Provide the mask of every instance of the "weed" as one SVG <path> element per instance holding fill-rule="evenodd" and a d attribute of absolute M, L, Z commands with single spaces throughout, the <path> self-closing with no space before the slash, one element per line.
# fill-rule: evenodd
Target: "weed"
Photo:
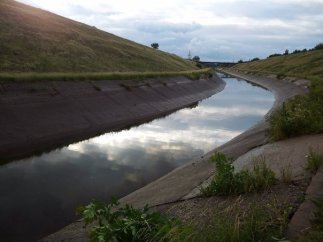
<path fill-rule="evenodd" d="M 320 133 L 323 129 L 323 113 L 321 103 L 323 106 L 323 98 L 318 95 L 311 95 L 307 96 L 298 96 L 288 101 L 283 103 L 283 105 L 275 110 L 267 117 L 267 121 L 269 122 L 270 126 L 267 132 L 267 136 L 270 141 L 275 141 L 284 139 L 300 135 L 315 133 Z"/>
<path fill-rule="evenodd" d="M 208 226 L 199 231 L 192 241 L 222 241 L 224 242 L 229 241 L 233 242 L 266 241 L 272 241 L 276 238 L 280 238 L 276 240 L 282 241 L 284 231 L 287 225 L 288 217 L 288 207 L 282 206 L 275 201 L 269 203 L 265 205 L 250 204 L 246 207 L 240 205 L 241 200 L 240 196 L 235 203 L 224 210 L 214 215 Z"/>
<path fill-rule="evenodd" d="M 156 212 L 149 212 L 147 206 L 143 209 L 136 209 L 129 205 L 126 205 L 122 207 L 119 206 L 119 202 L 114 198 L 111 202 L 107 204 L 99 202 L 93 202 L 86 206 L 78 209 L 81 214 L 86 225 L 92 224 L 90 231 L 90 237 L 91 241 L 157 241 L 167 235 L 176 224 L 175 220 L 169 218 Z"/>
<path fill-rule="evenodd" d="M 307 157 L 307 164 L 306 169 L 312 173 L 316 173 L 320 166 L 321 165 L 323 164 L 323 155 L 321 154 L 315 153 L 311 148 Z"/>
<path fill-rule="evenodd" d="M 307 242 L 319 242 L 323 241 L 323 198 L 321 197 L 313 200 L 313 204 L 314 203 L 316 207 L 316 211 L 314 213 L 314 217 L 311 222 L 311 227 L 307 232 L 307 233 L 301 236 L 297 241 L 300 242 L 306 241 Z"/>
<path fill-rule="evenodd" d="M 281 179 L 285 184 L 288 184 L 292 182 L 293 175 L 292 173 L 292 169 L 290 164 L 289 164 L 286 166 L 282 167 L 280 171 Z"/>
<path fill-rule="evenodd" d="M 273 171 L 267 166 L 265 162 L 262 162 L 262 164 L 256 164 L 251 171 L 247 170 L 243 170 L 237 173 L 234 173 L 234 168 L 230 160 L 224 154 L 220 153 L 216 153 L 211 157 L 211 161 L 215 162 L 216 169 L 216 173 L 214 177 L 209 186 L 205 188 L 201 188 L 201 193 L 207 196 L 216 194 L 219 195 L 240 194 L 245 193 L 256 192 L 264 189 L 268 189 L 272 185 L 274 184 L 276 180 Z"/>

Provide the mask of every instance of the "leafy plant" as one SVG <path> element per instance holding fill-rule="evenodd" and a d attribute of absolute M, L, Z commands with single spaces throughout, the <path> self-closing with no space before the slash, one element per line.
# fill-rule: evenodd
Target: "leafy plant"
<path fill-rule="evenodd" d="M 208 187 L 201 189 L 202 193 L 208 196 L 216 194 L 220 195 L 237 194 L 256 192 L 268 188 L 275 183 L 276 179 L 274 174 L 272 170 L 267 166 L 265 162 L 261 164 L 256 164 L 251 171 L 247 170 L 243 170 L 237 173 L 234 173 L 234 168 L 230 161 L 224 154 L 216 152 L 211 158 L 211 161 L 215 162 L 216 169 L 216 173 L 211 183 Z"/>
<path fill-rule="evenodd" d="M 323 163 L 323 155 L 321 154 L 315 153 L 311 148 L 307 157 L 307 165 L 306 169 L 312 173 L 316 173 L 316 172 Z"/>
<path fill-rule="evenodd" d="M 112 199 L 111 203 L 93 202 L 86 206 L 80 208 L 79 212 L 82 216 L 86 226 L 91 225 L 90 236 L 91 241 L 99 242 L 104 241 L 157 241 L 167 237 L 167 235 L 176 225 L 176 221 L 156 212 L 149 212 L 147 206 L 142 209 L 136 209 L 129 205 L 121 206 L 116 199 Z"/>

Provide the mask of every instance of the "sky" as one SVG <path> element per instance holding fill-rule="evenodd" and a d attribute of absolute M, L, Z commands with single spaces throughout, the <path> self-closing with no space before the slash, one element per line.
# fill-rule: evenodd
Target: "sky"
<path fill-rule="evenodd" d="M 192 56 L 198 55 L 203 61 L 227 61 L 248 60 L 255 57 L 265 58 L 269 55 L 275 53 L 283 53 L 287 48 L 291 51 L 298 49 L 311 48 L 323 41 L 323 0 L 165 0 L 161 1 L 143 0 L 54 0 L 20 0 L 18 1 L 47 10 L 55 13 L 90 25 L 114 34 L 148 46 L 154 42 L 159 43 L 160 49 L 187 58 L 190 50 Z"/>

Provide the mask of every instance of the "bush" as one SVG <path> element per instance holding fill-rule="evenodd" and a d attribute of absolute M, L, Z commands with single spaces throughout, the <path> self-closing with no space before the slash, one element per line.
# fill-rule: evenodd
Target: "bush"
<path fill-rule="evenodd" d="M 208 196 L 217 194 L 218 195 L 241 194 L 245 193 L 256 192 L 268 188 L 275 183 L 276 180 L 273 172 L 264 162 L 261 164 L 256 164 L 251 171 L 247 170 L 243 170 L 237 173 L 234 173 L 234 168 L 230 161 L 224 154 L 220 153 L 216 153 L 211 157 L 211 161 L 215 162 L 216 168 L 216 173 L 210 185 L 206 188 L 202 188 L 201 190 L 203 194 Z"/>
<path fill-rule="evenodd" d="M 261 60 L 257 57 L 252 59 L 251 58 L 250 62 Z"/>
<path fill-rule="evenodd" d="M 176 227 L 176 221 L 156 212 L 149 212 L 147 206 L 143 209 L 136 209 L 129 205 L 125 205 L 124 207 L 118 207 L 119 203 L 116 199 L 112 199 L 111 203 L 107 204 L 100 202 L 93 202 L 86 206 L 79 209 L 85 223 L 87 225 L 91 224 L 92 226 L 90 230 L 90 237 L 91 241 L 154 241 L 158 241 L 168 235 L 168 233 Z"/>

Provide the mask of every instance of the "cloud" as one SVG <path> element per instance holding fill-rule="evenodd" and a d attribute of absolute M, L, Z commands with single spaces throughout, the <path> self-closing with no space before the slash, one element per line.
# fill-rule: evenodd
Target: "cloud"
<path fill-rule="evenodd" d="M 125 0 L 113 1 L 93 0 L 89 2 L 85 0 L 56 1 L 44 0 L 20 0 L 27 3 L 97 27 L 125 38 L 127 38 L 148 46 L 153 42 L 158 42 L 161 49 L 185 57 L 190 50 L 193 55 L 199 55 L 202 60 L 216 60 L 229 61 L 241 59 L 246 60 L 255 57 L 265 57 L 272 53 L 282 52 L 286 49 L 297 49 L 310 48 L 323 40 L 323 0 L 271 0 L 267 1 L 249 0 L 242 1 L 234 0 L 204 0 L 196 1 L 190 0 L 164 1 L 152 2 L 147 0 L 129 1 Z"/>

